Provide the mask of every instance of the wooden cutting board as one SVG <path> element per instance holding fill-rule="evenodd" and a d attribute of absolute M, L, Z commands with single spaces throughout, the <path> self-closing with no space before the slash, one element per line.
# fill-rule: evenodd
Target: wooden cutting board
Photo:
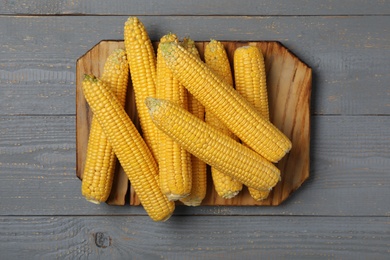
<path fill-rule="evenodd" d="M 310 105 L 312 74 L 312 70 L 287 49 L 278 42 L 236 42 L 230 41 L 223 42 L 232 65 L 234 50 L 240 46 L 249 45 L 258 46 L 264 55 L 267 79 L 270 111 L 270 121 L 289 137 L 293 144 L 290 152 L 276 164 L 281 171 L 281 180 L 274 188 L 266 200 L 258 202 L 251 198 L 246 187 L 234 199 L 223 199 L 218 196 L 212 185 L 210 173 L 208 173 L 208 191 L 202 205 L 230 205 L 234 206 L 247 205 L 278 205 L 288 198 L 290 194 L 299 188 L 304 181 L 309 177 L 310 155 Z M 81 87 L 84 74 L 93 74 L 98 77 L 101 75 L 106 58 L 115 48 L 124 48 L 123 41 L 102 41 L 77 60 L 76 71 L 76 149 L 77 159 L 76 174 L 81 180 L 84 167 L 90 125 L 92 114 L 84 98 Z M 123 205 L 129 200 L 131 205 L 140 205 L 139 201 L 119 163 L 111 194 L 107 203 L 113 205 Z M 139 129 L 139 124 L 136 111 L 132 86 L 130 81 L 127 99 L 126 110 L 135 124 Z M 196 42 L 198 49 L 202 57 L 207 42 Z M 129 194 L 130 198 L 125 199 Z"/>

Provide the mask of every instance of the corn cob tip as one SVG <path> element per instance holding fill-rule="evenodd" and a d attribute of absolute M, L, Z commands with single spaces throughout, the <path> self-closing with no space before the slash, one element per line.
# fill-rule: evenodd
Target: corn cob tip
<path fill-rule="evenodd" d="M 117 64 L 122 62 L 127 59 L 126 53 L 125 49 L 121 48 L 118 48 L 113 51 L 112 52 L 109 57 L 110 61 L 115 63 Z M 127 66 L 127 63 L 126 64 Z"/>
<path fill-rule="evenodd" d="M 160 41 L 159 45 L 167 42 L 173 42 L 178 43 L 178 40 L 177 35 L 171 32 L 168 33 L 164 35 L 160 38 Z"/>
<path fill-rule="evenodd" d="M 101 203 L 97 200 L 91 199 L 86 198 L 87 201 L 93 203 L 93 204 L 97 204 L 97 205 Z"/>
<path fill-rule="evenodd" d="M 206 45 L 209 46 L 205 48 L 209 48 L 214 47 L 210 50 L 215 51 L 217 50 L 216 45 L 217 47 L 220 43 L 221 44 L 218 40 L 212 39 L 210 39 L 209 43 Z"/>
<path fill-rule="evenodd" d="M 175 33 L 171 32 L 166 33 L 163 37 L 162 35 L 162 38 L 167 37 L 169 37 L 174 36 L 172 37 L 177 37 Z"/>
<path fill-rule="evenodd" d="M 165 222 L 174 214 L 172 213 L 168 215 L 164 218 L 160 220 L 155 220 L 153 221 L 160 222 Z"/>
<path fill-rule="evenodd" d="M 248 45 L 244 46 L 242 46 L 237 48 L 236 51 L 238 52 L 242 50 L 251 49 L 253 49 L 258 48 L 256 46 Z"/>
<path fill-rule="evenodd" d="M 164 42 L 159 45 L 159 47 L 161 50 L 162 57 L 163 57 L 167 64 L 174 62 L 172 63 L 174 63 L 178 60 L 179 56 L 179 52 L 176 51 L 176 48 L 180 49 L 186 52 L 188 52 L 188 51 L 183 45 L 179 44 L 176 42 Z"/>
<path fill-rule="evenodd" d="M 155 124 L 157 128 L 161 128 L 160 127 L 158 123 L 156 123 L 156 119 L 158 121 L 157 117 L 161 110 L 160 108 L 163 104 L 163 101 L 167 101 L 163 99 L 154 98 L 152 97 L 148 97 L 145 99 L 145 103 L 148 109 L 149 114 L 153 123 Z M 169 198 L 169 200 L 177 200 L 174 198 Z M 157 112 L 157 116 L 156 114 Z"/>
<path fill-rule="evenodd" d="M 147 97 L 145 100 L 145 103 L 148 108 L 149 113 L 152 115 L 156 107 L 157 107 L 161 104 L 161 100 L 156 98 L 151 97 Z"/>
<path fill-rule="evenodd" d="M 148 109 L 149 114 L 153 123 L 157 125 L 156 126 L 157 128 L 161 128 L 156 123 L 156 112 L 159 113 L 159 109 L 162 104 L 164 100 L 162 99 L 155 98 L 151 97 L 147 97 L 145 100 L 145 103 Z"/>
<path fill-rule="evenodd" d="M 133 24 L 134 23 L 139 22 L 139 21 L 138 17 L 134 16 L 130 16 L 130 18 L 129 16 L 125 23 L 125 25 Z"/>
<path fill-rule="evenodd" d="M 223 194 L 223 195 L 220 196 L 225 199 L 229 199 L 233 198 L 238 195 L 240 191 L 231 191 L 231 192 Z"/>
<path fill-rule="evenodd" d="M 185 37 L 182 42 L 180 46 L 189 51 L 190 51 L 191 54 L 193 49 L 197 51 L 196 45 L 194 40 L 189 37 Z"/>
<path fill-rule="evenodd" d="M 85 81 L 89 81 L 93 82 L 97 81 L 97 79 L 94 75 L 90 74 L 84 74 L 84 79 Z"/>
<path fill-rule="evenodd" d="M 163 53 L 167 54 L 172 53 L 174 43 L 175 44 L 177 45 L 177 43 L 173 42 L 162 42 L 164 43 L 160 43 L 159 46 L 161 49 L 162 53 Z"/>
<path fill-rule="evenodd" d="M 167 197 L 169 201 L 175 201 L 179 200 L 188 196 L 190 194 L 166 194 Z"/>
<path fill-rule="evenodd" d="M 189 202 L 182 200 L 184 201 L 181 201 L 184 205 L 194 207 L 200 206 L 202 201 L 202 199 L 196 199 L 198 200 L 187 201 Z"/>
<path fill-rule="evenodd" d="M 195 40 L 193 40 L 189 37 L 184 37 L 183 42 L 184 44 L 188 44 L 188 45 L 196 43 L 193 41 Z"/>
<path fill-rule="evenodd" d="M 247 45 L 239 47 L 235 50 L 239 50 L 253 48 L 255 47 L 250 45 Z"/>

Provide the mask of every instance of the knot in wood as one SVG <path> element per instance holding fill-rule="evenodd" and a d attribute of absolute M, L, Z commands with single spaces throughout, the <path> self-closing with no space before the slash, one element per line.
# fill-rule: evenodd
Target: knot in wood
<path fill-rule="evenodd" d="M 102 232 L 97 232 L 95 235 L 95 243 L 97 247 L 105 248 L 109 246 L 110 246 L 111 242 L 111 238 L 104 233 Z"/>

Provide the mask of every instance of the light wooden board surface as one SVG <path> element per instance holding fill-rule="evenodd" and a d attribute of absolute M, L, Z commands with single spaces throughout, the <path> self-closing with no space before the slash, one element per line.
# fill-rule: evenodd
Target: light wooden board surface
<path fill-rule="evenodd" d="M 0 9 L 0 259 L 102 258 L 183 259 L 275 258 L 302 259 L 388 259 L 390 243 L 389 233 L 390 203 L 390 116 L 389 87 L 390 77 L 390 5 L 388 1 L 303 1 L 248 1 L 246 5 L 236 1 L 163 1 L 110 1 L 8 1 L 0 0 Z M 278 207 L 203 207 L 195 208 L 179 207 L 168 223 L 160 224 L 151 222 L 141 207 L 114 207 L 87 203 L 80 195 L 80 182 L 76 177 L 76 107 L 75 103 L 76 59 L 103 39 L 121 40 L 123 22 L 131 14 L 139 15 L 151 32 L 152 40 L 158 40 L 166 31 L 175 31 L 181 36 L 190 36 L 198 41 L 206 41 L 213 37 L 220 40 L 255 41 L 279 41 L 313 69 L 311 120 L 310 177 L 298 191 Z"/>
<path fill-rule="evenodd" d="M 210 173 L 207 178 L 208 187 L 205 198 L 201 205 L 279 205 L 298 189 L 309 176 L 310 162 L 310 109 L 312 70 L 278 42 L 242 42 L 226 41 L 221 42 L 224 46 L 231 64 L 233 64 L 234 51 L 239 47 L 248 45 L 255 46 L 263 53 L 266 72 L 270 120 L 275 126 L 292 141 L 292 150 L 276 164 L 282 174 L 281 180 L 274 188 L 266 200 L 258 201 L 253 199 L 245 187 L 238 195 L 231 199 L 224 199 L 217 194 L 212 184 Z M 82 81 L 85 74 L 92 74 L 99 78 L 102 74 L 105 62 L 112 51 L 118 48 L 124 48 L 123 41 L 102 41 L 77 60 L 76 99 L 76 153 L 77 157 L 76 170 L 77 176 L 82 180 L 86 157 L 89 134 L 93 114 L 88 105 L 82 92 Z M 124 170 L 117 166 L 114 182 L 116 187 L 111 191 L 110 198 L 120 198 L 125 196 L 128 181 L 123 182 Z M 126 110 L 129 116 L 135 124 L 139 121 L 135 106 L 134 92 L 130 81 L 128 88 L 126 103 Z M 134 190 L 130 188 L 130 205 L 139 205 L 140 201 L 136 196 Z M 199 53 L 203 56 L 204 50 L 208 42 L 196 42 Z M 125 201 L 112 199 L 107 202 L 117 205 Z"/>

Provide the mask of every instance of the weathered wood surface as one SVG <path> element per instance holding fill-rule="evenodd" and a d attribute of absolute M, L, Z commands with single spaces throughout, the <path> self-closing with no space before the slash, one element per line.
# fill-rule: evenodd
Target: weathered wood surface
<path fill-rule="evenodd" d="M 313 69 L 313 89 L 312 110 L 313 114 L 334 114 L 338 115 L 363 114 L 390 114 L 388 93 L 390 78 L 389 66 L 390 54 L 389 32 L 390 16 L 362 16 L 328 17 L 309 16 L 297 17 L 284 16 L 262 17 L 208 17 L 177 16 L 169 17 L 146 16 L 141 18 L 149 30 L 152 38 L 157 41 L 167 31 L 174 31 L 180 36 L 190 35 L 194 40 L 207 41 L 212 37 L 221 40 L 250 41 L 279 41 Z M 0 38 L 1 53 L 0 82 L 0 115 L 51 114 L 75 114 L 75 63 L 78 58 L 103 39 L 114 40 L 123 40 L 123 24 L 127 16 L 104 16 L 12 17 L 0 16 L 0 32 L 4 32 Z"/>
<path fill-rule="evenodd" d="M 298 0 L 286 1 L 219 1 L 105 1 L 68 0 L 62 1 L 0 1 L 0 245 L 1 259 L 105 258 L 139 258 L 143 259 L 170 258 L 216 259 L 221 258 L 279 258 L 388 259 L 390 243 L 389 233 L 390 197 L 390 104 L 389 100 L 390 64 L 390 5 L 388 1 L 377 0 L 313 1 Z M 181 36 L 190 36 L 198 41 L 206 41 L 213 37 L 220 40 L 251 41 L 279 41 L 313 69 L 312 113 L 310 161 L 311 168 L 309 180 L 285 202 L 276 207 L 179 207 L 168 223 L 152 223 L 141 207 L 115 207 L 102 204 L 97 206 L 87 202 L 80 196 L 80 182 L 75 176 L 76 167 L 75 82 L 76 59 L 103 39 L 121 40 L 123 24 L 128 15 L 139 15 L 151 32 L 152 39 L 156 40 L 168 31 L 174 31 Z"/>
<path fill-rule="evenodd" d="M 114 1 L 96 0 L 92 1 L 86 0 L 66 0 L 60 1 L 44 0 L 27 2 L 19 0 L 14 1 L 0 0 L 0 14 L 11 14 L 16 15 L 20 14 L 35 15 L 126 15 L 130 14 L 139 15 L 245 15 L 349 15 L 386 15 L 390 13 L 390 6 L 387 0 L 375 0 L 371 1 L 359 0 L 338 1 L 326 0 L 290 0 L 287 2 L 283 0 L 264 0 L 260 1 L 252 0 L 243 2 L 231 0 L 207 1 L 209 0 L 186 1 L 164 0 L 166 1 L 146 0 L 118 0 Z"/>
<path fill-rule="evenodd" d="M 173 217 L 165 223 L 152 223 L 148 217 L 121 217 L 117 216 L 91 217 L 0 217 L 0 251 L 10 259 L 17 259 L 22 255 L 28 255 L 28 259 L 185 259 L 298 259 L 386 259 L 389 255 L 389 218 L 379 217 L 368 218 L 362 217 L 292 217 L 287 220 L 285 217 L 240 217 L 226 216 L 222 217 L 198 216 Z"/>
<path fill-rule="evenodd" d="M 390 116 L 313 116 L 311 132 L 311 176 L 300 189 L 293 194 L 289 199 L 277 207 L 207 208 L 208 207 L 178 209 L 176 214 L 207 214 L 218 215 L 222 211 L 227 214 L 280 215 L 294 215 L 361 216 L 390 216 L 390 205 L 388 201 L 390 194 L 390 156 L 389 152 L 390 142 Z M 81 197 L 80 182 L 75 174 L 76 166 L 75 116 L 2 116 L 0 120 L 0 189 L 1 193 L 0 208 L 0 215 L 55 215 L 144 214 L 143 210 L 136 207 L 117 207 L 102 205 L 97 206 L 87 202 Z"/>

